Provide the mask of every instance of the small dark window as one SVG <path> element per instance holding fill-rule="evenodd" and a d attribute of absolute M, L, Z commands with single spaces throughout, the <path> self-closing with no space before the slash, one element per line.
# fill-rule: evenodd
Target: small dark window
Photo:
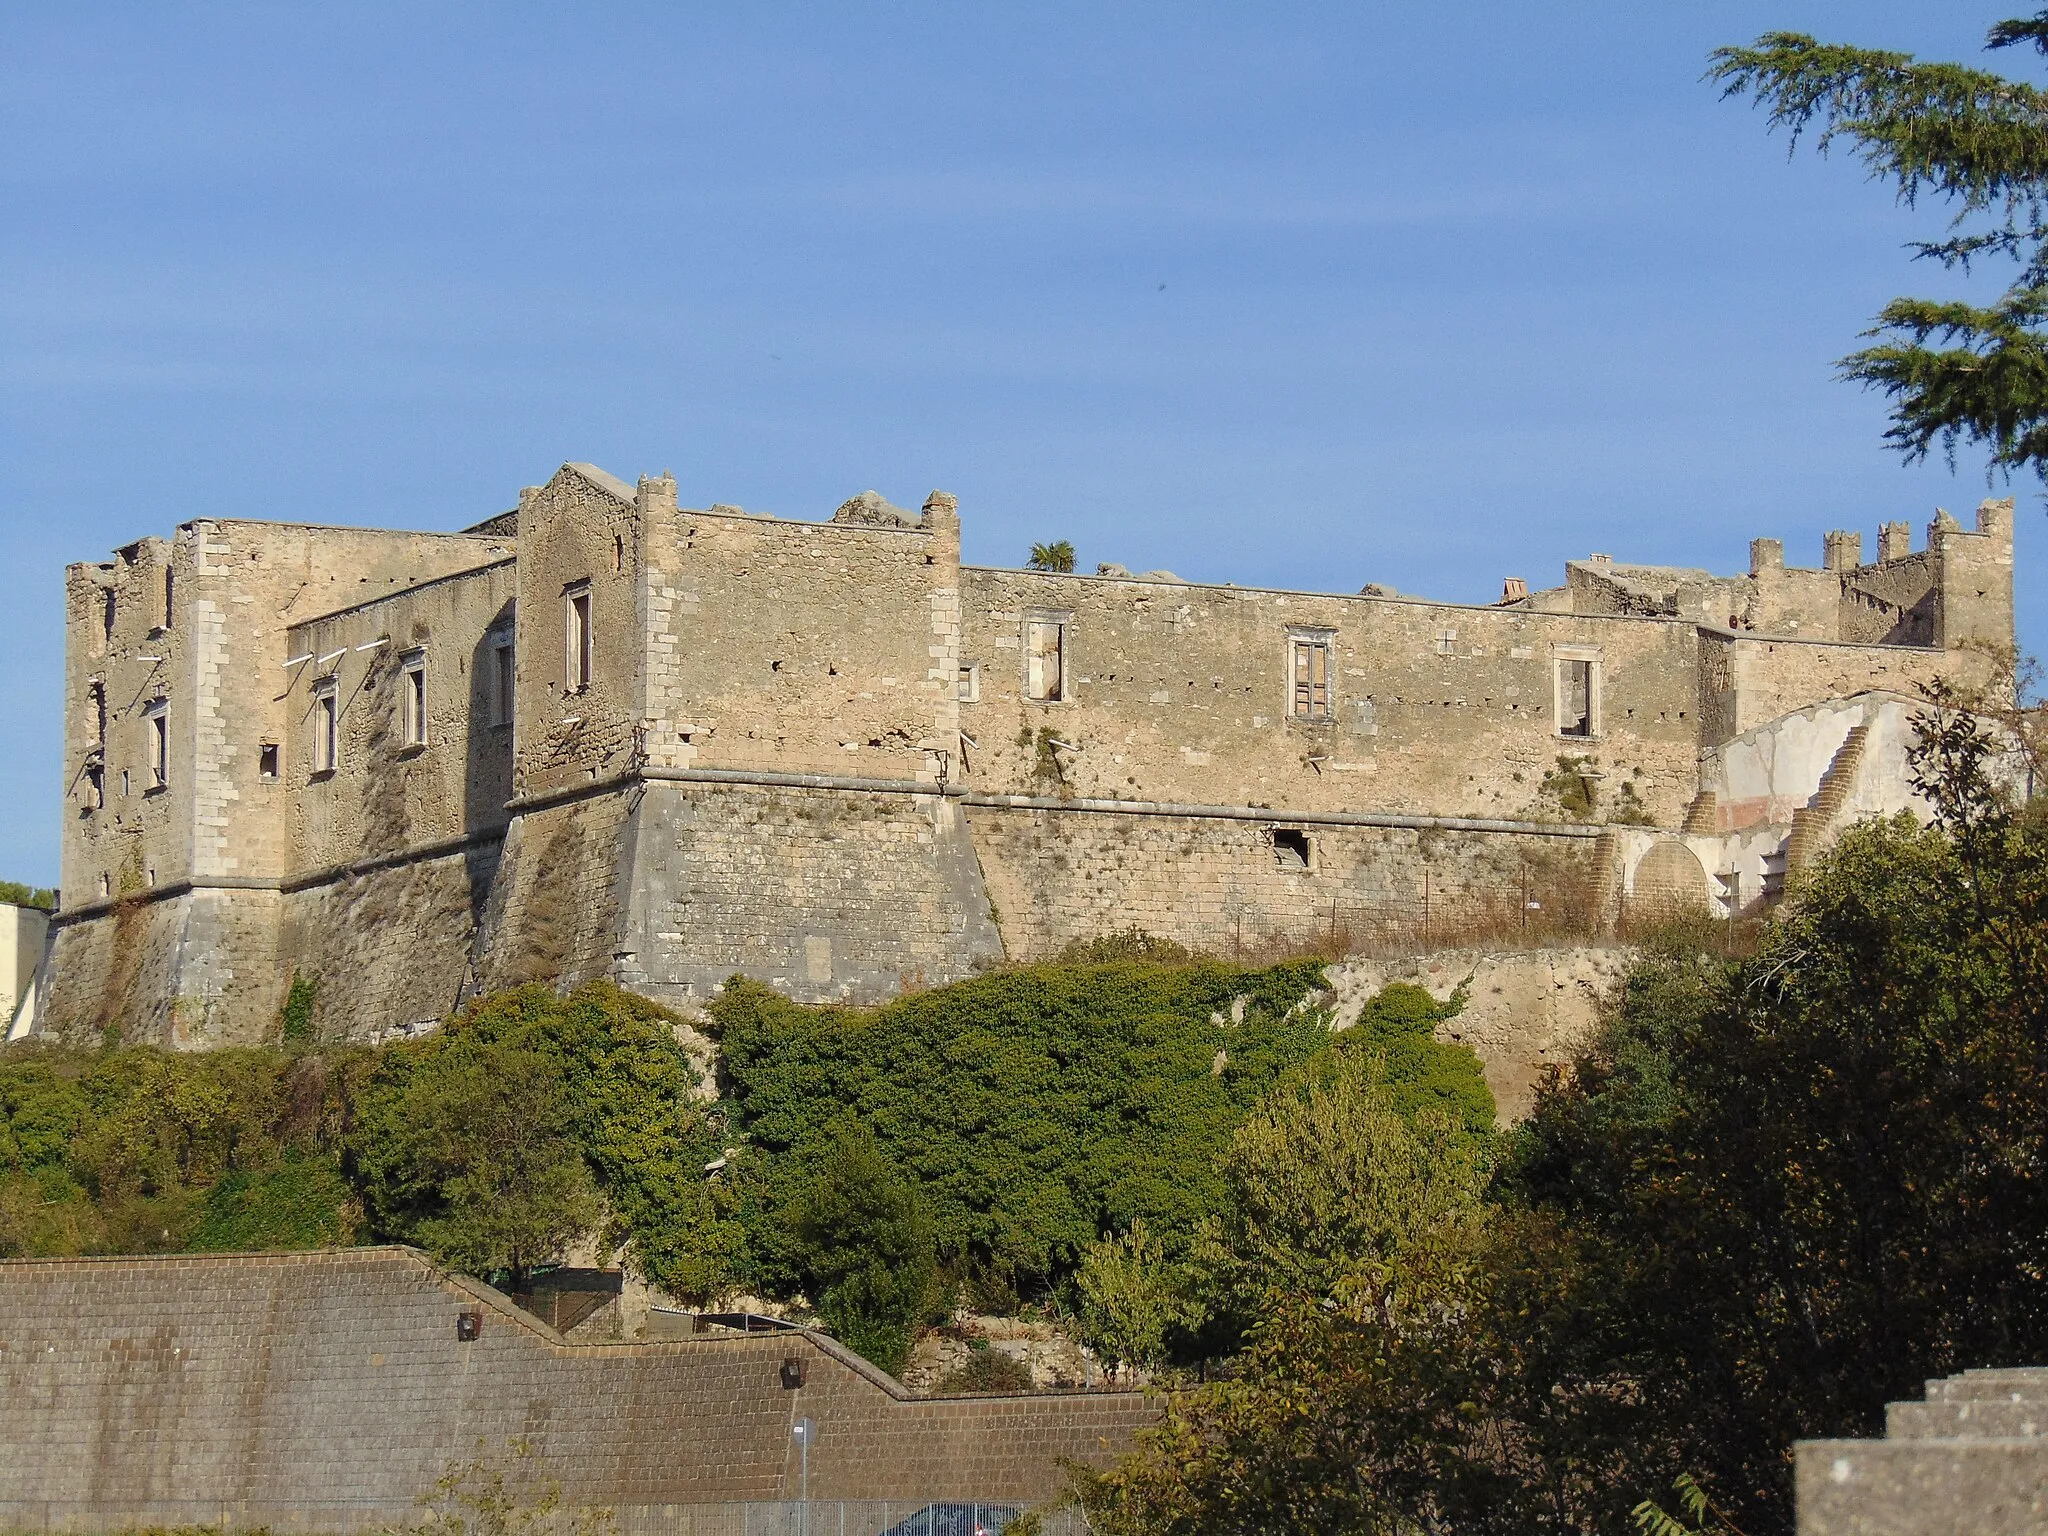
<path fill-rule="evenodd" d="M 1272 832 L 1272 841 L 1276 862 L 1284 869 L 1305 870 L 1311 867 L 1311 843 L 1305 830 L 1290 828 L 1275 828 Z"/>
<path fill-rule="evenodd" d="M 116 620 L 116 593 L 111 587 L 103 592 L 103 612 L 102 617 L 104 642 L 109 645 L 113 642 Z"/>
<path fill-rule="evenodd" d="M 805 1386 L 806 1374 L 806 1362 L 801 1356 L 788 1356 L 783 1359 L 780 1375 L 782 1386 L 786 1389 L 797 1389 Z"/>
<path fill-rule="evenodd" d="M 279 776 L 279 747 L 277 743 L 266 742 L 261 744 L 259 751 L 259 778 L 266 781 L 276 780 Z"/>
<path fill-rule="evenodd" d="M 172 627 L 174 612 L 174 571 L 167 566 L 164 575 L 163 600 L 163 627 L 167 630 Z"/>
<path fill-rule="evenodd" d="M 481 1310 L 464 1310 L 457 1313 L 457 1337 L 460 1342 L 473 1342 L 481 1336 L 483 1317 Z"/>
<path fill-rule="evenodd" d="M 614 567 L 615 573 L 623 573 L 624 540 L 622 535 L 615 535 L 614 560 Z"/>

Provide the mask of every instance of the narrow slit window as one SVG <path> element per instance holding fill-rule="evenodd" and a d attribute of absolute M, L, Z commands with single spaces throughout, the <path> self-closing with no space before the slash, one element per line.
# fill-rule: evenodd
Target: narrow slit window
<path fill-rule="evenodd" d="M 403 659 L 403 685 L 401 698 L 403 741 L 407 747 L 419 747 L 427 744 L 426 662 L 423 654 L 415 653 Z"/>
<path fill-rule="evenodd" d="M 493 645 L 491 683 L 491 723 L 496 726 L 507 726 L 513 722 L 515 677 L 513 640 L 503 637 Z"/>
<path fill-rule="evenodd" d="M 591 624 L 591 595 L 587 584 L 568 591 L 566 598 L 566 683 L 569 692 L 580 692 L 589 687 L 591 682 L 593 642 Z"/>
<path fill-rule="evenodd" d="M 151 706 L 146 717 L 150 758 L 151 788 L 164 789 L 169 783 L 168 740 L 168 724 L 166 707 L 162 705 Z"/>
<path fill-rule="evenodd" d="M 104 682 L 94 682 L 90 688 L 90 705 L 94 722 L 95 745 L 103 752 L 106 744 L 108 720 L 106 692 Z"/>
<path fill-rule="evenodd" d="M 164 572 L 163 591 L 163 628 L 167 630 L 173 626 L 174 606 L 174 570 L 167 566 Z"/>
<path fill-rule="evenodd" d="M 273 742 L 265 742 L 260 745 L 259 754 L 259 779 L 266 781 L 275 781 L 279 776 L 279 745 Z"/>
<path fill-rule="evenodd" d="M 1328 638 L 1294 638 L 1290 643 L 1292 665 L 1290 711 L 1293 718 L 1299 720 L 1328 720 L 1331 714 L 1330 675 L 1331 645 Z"/>
<path fill-rule="evenodd" d="M 110 646 L 113 642 L 117 615 L 117 593 L 110 587 L 103 592 L 102 609 L 103 643 Z"/>
<path fill-rule="evenodd" d="M 1557 661 L 1557 731 L 1561 737 L 1589 738 L 1596 733 L 1598 665 L 1590 659 L 1562 658 Z"/>
<path fill-rule="evenodd" d="M 337 687 L 331 679 L 315 685 L 314 699 L 313 770 L 316 774 L 332 773 L 337 770 L 339 752 Z"/>
<path fill-rule="evenodd" d="M 1052 620 L 1033 620 L 1026 625 L 1026 690 L 1028 698 L 1038 701 L 1056 702 L 1064 699 L 1064 622 Z"/>

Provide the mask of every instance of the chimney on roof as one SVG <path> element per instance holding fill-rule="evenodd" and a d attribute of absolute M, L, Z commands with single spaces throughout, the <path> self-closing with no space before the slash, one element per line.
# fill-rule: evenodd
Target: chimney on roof
<path fill-rule="evenodd" d="M 1499 604 L 1504 605 L 1526 599 L 1528 595 L 1526 579 L 1516 576 L 1505 577 Z"/>

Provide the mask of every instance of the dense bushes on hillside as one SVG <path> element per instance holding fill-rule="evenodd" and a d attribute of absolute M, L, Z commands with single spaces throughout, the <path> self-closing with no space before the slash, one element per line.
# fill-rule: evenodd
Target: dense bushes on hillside
<path fill-rule="evenodd" d="M 1884 1403 L 1961 1368 L 2048 1362 L 2048 1184 L 2048 815 L 2001 805 L 1983 773 L 1984 744 L 1967 718 L 1934 707 L 1915 761 L 1920 785 L 1941 811 L 1934 830 L 1903 820 L 1851 828 L 1747 960 L 1673 934 L 1634 967 L 1592 1052 L 1541 1096 L 1533 1121 L 1512 1135 L 1483 1200 L 1458 1147 L 1365 1114 L 1366 1085 L 1316 1123 L 1356 1122 L 1363 1176 L 1347 1191 L 1330 1131 L 1272 1140 L 1295 1209 L 1346 1212 L 1330 1266 L 1254 1261 L 1264 1304 L 1240 1347 L 1181 1399 L 1143 1453 L 1083 1490 L 1099 1529 L 1116 1536 L 1237 1530 L 1588 1532 L 1630 1529 L 1630 1509 L 1690 1473 L 1733 1525 L 1754 1535 L 1790 1530 L 1792 1441 L 1880 1431 Z M 1440 1212 L 1423 1243 L 1402 1214 L 1431 1198 Z"/>

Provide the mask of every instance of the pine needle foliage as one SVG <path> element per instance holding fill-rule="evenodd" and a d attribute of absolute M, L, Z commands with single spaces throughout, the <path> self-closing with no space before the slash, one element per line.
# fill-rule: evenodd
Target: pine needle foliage
<path fill-rule="evenodd" d="M 1713 55 L 1708 75 L 1730 97 L 1749 97 L 1796 146 L 1808 135 L 1821 152 L 1846 143 L 1874 180 L 1889 181 L 1909 208 L 1928 198 L 1953 210 L 1947 238 L 1915 243 L 1915 255 L 1966 270 L 1977 258 L 1998 257 L 2018 262 L 2019 274 L 1999 300 L 1988 306 L 1903 297 L 1886 306 L 1867 335 L 1875 343 L 1840 360 L 1841 376 L 1881 392 L 1893 403 L 1887 438 L 1911 463 L 1938 447 L 1950 461 L 1965 443 L 1987 451 L 1994 472 L 2027 468 L 2048 475 L 2048 177 L 2048 95 L 2033 85 L 1960 64 L 1923 62 L 1908 54 L 1819 42 L 1805 34 L 1773 31 L 1746 47 L 1723 48 Z M 1998 22 L 1986 37 L 1991 50 L 2027 46 L 2048 54 L 2048 10 L 2031 17 Z"/>

